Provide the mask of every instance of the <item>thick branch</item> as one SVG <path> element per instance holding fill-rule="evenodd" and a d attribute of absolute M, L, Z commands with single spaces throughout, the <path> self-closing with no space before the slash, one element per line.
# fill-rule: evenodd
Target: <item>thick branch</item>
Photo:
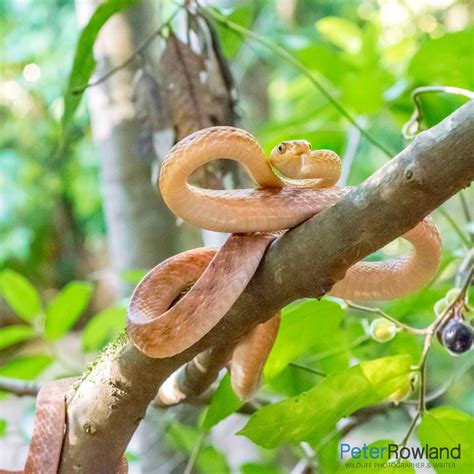
<path fill-rule="evenodd" d="M 159 386 L 170 373 L 202 351 L 217 344 L 230 343 L 257 324 L 269 319 L 279 309 L 295 299 L 321 296 L 331 288 L 335 281 L 342 278 L 348 267 L 404 233 L 454 194 L 471 183 L 474 178 L 474 101 L 470 101 L 434 128 L 423 133 L 408 147 L 363 183 L 349 192 L 339 203 L 287 233 L 271 245 L 251 282 L 222 321 L 205 337 L 185 352 L 168 359 L 151 359 L 144 356 L 127 341 L 109 357 L 105 357 L 95 367 L 70 400 L 68 411 L 68 431 L 64 448 L 61 472 L 111 472 L 118 465 L 123 452 Z"/>

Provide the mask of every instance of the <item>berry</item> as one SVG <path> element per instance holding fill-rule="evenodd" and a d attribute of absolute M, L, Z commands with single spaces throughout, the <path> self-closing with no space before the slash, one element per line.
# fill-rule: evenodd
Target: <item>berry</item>
<path fill-rule="evenodd" d="M 451 354 L 460 354 L 466 352 L 471 348 L 473 340 L 473 331 L 472 327 L 462 320 L 456 318 L 449 321 L 442 329 L 441 338 L 442 343 Z"/>
<path fill-rule="evenodd" d="M 391 341 L 395 336 L 397 331 L 397 327 L 391 322 L 383 318 L 378 318 L 373 320 L 370 326 L 370 334 L 372 338 L 381 343 Z"/>

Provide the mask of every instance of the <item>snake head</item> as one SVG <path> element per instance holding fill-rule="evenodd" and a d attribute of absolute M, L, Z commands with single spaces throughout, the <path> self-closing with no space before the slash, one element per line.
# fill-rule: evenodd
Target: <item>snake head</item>
<path fill-rule="evenodd" d="M 317 187 L 327 187 L 335 185 L 340 175 L 341 169 L 341 163 L 337 154 L 330 150 L 318 150 L 312 151 L 311 144 L 305 140 L 291 140 L 282 142 L 272 150 L 269 159 L 270 164 L 283 175 L 291 180 L 317 180 Z"/>
<path fill-rule="evenodd" d="M 292 140 L 281 142 L 280 144 L 273 148 L 269 158 L 271 165 L 288 178 L 299 179 L 303 179 L 306 169 L 310 163 L 311 149 L 311 144 L 305 140 Z"/>

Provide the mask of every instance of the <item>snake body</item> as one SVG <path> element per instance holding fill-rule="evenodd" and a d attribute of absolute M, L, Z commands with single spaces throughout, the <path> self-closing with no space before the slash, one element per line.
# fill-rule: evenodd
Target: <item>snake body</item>
<path fill-rule="evenodd" d="M 163 162 L 159 181 L 160 191 L 168 207 L 178 216 L 189 223 L 209 230 L 233 233 L 224 246 L 213 254 L 208 250 L 194 250 L 173 258 L 152 270 L 138 286 L 132 297 L 127 325 L 131 341 L 149 357 L 168 357 L 187 349 L 209 332 L 225 315 L 252 277 L 269 243 L 274 237 L 270 232 L 287 230 L 338 202 L 350 189 L 335 187 L 340 174 L 341 164 L 338 156 L 330 150 L 312 151 L 309 143 L 303 140 L 284 142 L 275 147 L 267 161 L 258 141 L 247 132 L 233 127 L 212 127 L 192 134 L 175 145 Z M 349 268 L 343 280 L 336 283 L 329 294 L 349 299 L 369 301 L 399 298 L 419 289 L 430 280 L 438 267 L 441 245 L 439 233 L 429 216 L 402 237 L 412 243 L 414 250 L 411 255 L 380 262 L 360 262 Z M 263 365 L 275 338 L 278 315 L 248 334 L 234 352 L 231 372 L 233 389 L 244 398 L 250 398 L 256 389 Z M 242 164 L 256 184 L 256 188 L 230 191 L 202 189 L 191 185 L 188 180 L 194 171 L 210 161 L 223 158 L 235 160 Z M 195 257 L 201 271 L 188 275 L 184 268 L 192 263 Z M 168 307 L 184 289 L 194 284 L 193 288 L 175 306 Z M 206 252 L 208 261 L 202 263 L 202 252 Z M 177 277 L 171 277 L 169 271 L 171 265 Z M 163 393 L 168 401 L 174 397 Z M 183 268 L 181 258 L 187 259 Z"/>
<path fill-rule="evenodd" d="M 212 127 L 192 134 L 175 145 L 162 163 L 159 183 L 162 196 L 170 209 L 183 220 L 200 228 L 233 233 L 220 249 L 201 248 L 181 253 L 161 263 L 147 274 L 137 287 L 132 296 L 127 317 L 127 330 L 131 341 L 147 356 L 158 358 L 170 357 L 189 348 L 207 334 L 224 316 L 250 281 L 276 231 L 286 231 L 336 203 L 349 192 L 349 188 L 339 188 L 335 186 L 340 174 L 340 160 L 334 152 L 327 150 L 312 151 L 308 142 L 301 140 L 283 142 L 275 148 L 267 160 L 256 139 L 245 131 L 231 127 Z M 345 277 L 334 285 L 329 294 L 347 299 L 368 301 L 399 298 L 419 289 L 432 278 L 438 266 L 441 250 L 440 236 L 431 218 L 427 217 L 401 237 L 413 243 L 414 251 L 409 255 L 381 262 L 359 262 L 348 269 Z M 279 313 L 272 318 L 250 331 L 235 346 L 231 359 L 231 377 L 234 390 L 244 399 L 250 398 L 258 388 L 264 364 L 278 332 Z M 256 184 L 256 188 L 230 191 L 202 189 L 191 185 L 188 180 L 194 171 L 209 161 L 222 158 L 235 160 L 242 164 Z M 64 395 L 37 401 L 38 414 L 35 428 L 55 440 L 55 446 L 62 443 L 64 420 Z M 39 436 L 34 434 L 26 472 L 55 472 L 53 464 L 59 460 L 60 450 L 53 453 L 35 444 Z M 175 386 L 175 393 L 160 393 L 161 398 L 170 403 L 183 397 Z M 29 468 L 39 462 L 49 466 L 51 460 L 51 469 Z M 47 390 L 46 395 L 58 390 L 53 383 Z M 53 410 L 54 415 L 46 417 L 45 410 Z"/>

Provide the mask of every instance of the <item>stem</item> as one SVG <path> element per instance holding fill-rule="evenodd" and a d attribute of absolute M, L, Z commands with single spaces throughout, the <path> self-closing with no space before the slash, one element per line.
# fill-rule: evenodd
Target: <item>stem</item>
<path fill-rule="evenodd" d="M 443 395 L 449 390 L 453 383 L 460 379 L 471 367 L 473 363 L 473 360 L 468 360 L 466 364 L 462 365 L 448 381 L 443 384 L 438 388 L 429 394 L 425 395 L 425 400 L 427 403 L 437 399 Z M 405 400 L 401 403 L 408 404 L 419 404 L 418 400 Z"/>
<path fill-rule="evenodd" d="M 420 416 L 420 414 L 418 411 L 417 413 L 411 422 L 407 433 L 399 445 L 400 447 L 404 447 L 405 446 L 413 431 Z"/>
<path fill-rule="evenodd" d="M 191 455 L 185 468 L 183 472 L 183 474 L 191 474 L 194 466 L 196 462 L 207 435 L 207 431 L 206 431 L 199 435 L 198 440 L 194 446 Z"/>
<path fill-rule="evenodd" d="M 439 211 L 448 222 L 459 237 L 463 243 L 467 248 L 470 248 L 471 244 L 469 239 L 465 236 L 463 232 L 454 220 L 445 209 L 441 206 L 438 209 Z"/>
<path fill-rule="evenodd" d="M 357 304 L 347 300 L 344 300 L 348 307 L 358 310 L 367 312 L 377 314 L 384 318 L 388 320 L 397 326 L 402 330 L 416 334 L 426 334 L 428 329 L 420 329 L 412 327 L 401 322 L 395 318 L 389 315 L 379 308 L 377 307 L 368 307 Z"/>
<path fill-rule="evenodd" d="M 313 374 L 325 377 L 327 376 L 327 374 L 321 371 L 319 371 L 310 367 L 296 363 L 292 362 L 289 365 L 296 368 L 309 372 Z"/>
<path fill-rule="evenodd" d="M 471 246 L 474 246 L 474 231 L 471 226 L 474 224 L 473 218 L 469 209 L 469 207 L 464 196 L 463 191 L 459 192 L 459 196 L 464 215 L 468 225 L 468 232 L 470 236 Z"/>
<path fill-rule="evenodd" d="M 370 340 L 370 336 L 364 335 L 356 339 L 350 344 L 346 347 L 338 347 L 318 354 L 311 359 L 312 362 L 316 362 L 332 356 L 344 353 L 348 350 L 353 349 L 357 347 Z"/>
<path fill-rule="evenodd" d="M 347 184 L 350 174 L 352 165 L 358 149 L 360 142 L 361 134 L 359 130 L 353 127 L 349 128 L 348 136 L 347 147 L 342 160 L 342 168 L 340 177 L 338 181 L 338 186 L 343 187 Z"/>
<path fill-rule="evenodd" d="M 211 18 L 226 27 L 241 35 L 261 44 L 286 61 L 306 76 L 310 81 L 320 92 L 339 112 L 349 122 L 370 142 L 391 159 L 393 153 L 361 126 L 359 125 L 357 121 L 344 107 L 303 64 L 284 48 L 275 44 L 266 38 L 233 22 L 215 9 L 207 9 L 199 8 L 200 13 Z"/>
<path fill-rule="evenodd" d="M 419 96 L 426 93 L 445 93 L 453 95 L 460 95 L 474 100 L 474 92 L 461 88 L 449 86 L 425 86 L 423 87 L 419 87 L 413 90 L 411 96 L 415 105 L 415 109 L 410 119 L 402 128 L 402 134 L 405 139 L 413 139 L 418 134 L 421 121 L 423 117 L 421 104 Z"/>

